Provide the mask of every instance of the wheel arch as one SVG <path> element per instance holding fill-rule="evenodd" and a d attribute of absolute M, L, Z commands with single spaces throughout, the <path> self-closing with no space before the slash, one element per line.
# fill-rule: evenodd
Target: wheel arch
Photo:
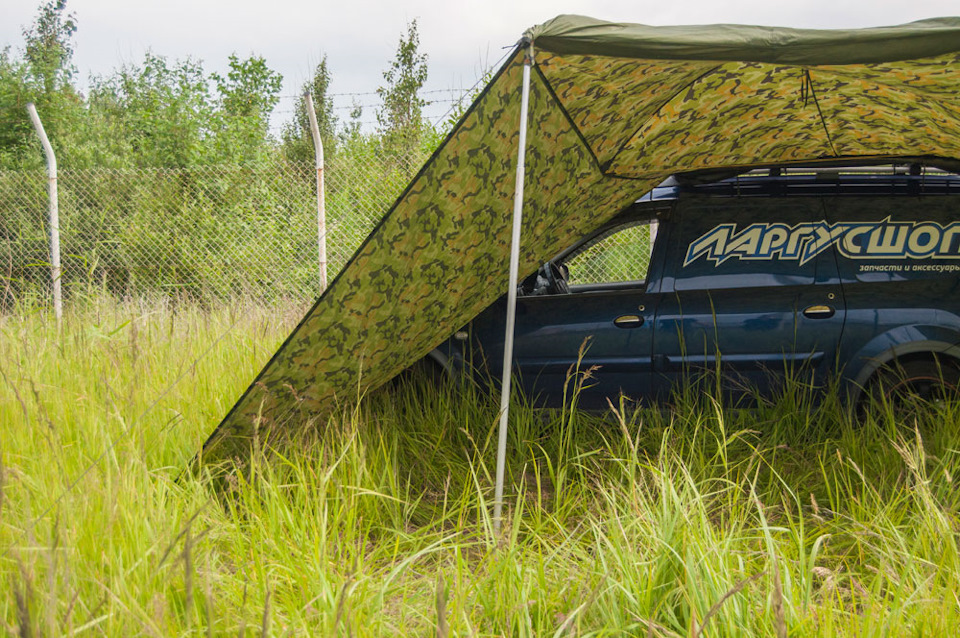
<path fill-rule="evenodd" d="M 454 377 L 454 371 L 449 356 L 442 352 L 438 347 L 429 352 L 423 357 L 422 361 L 427 361 L 436 366 L 447 377 Z"/>
<path fill-rule="evenodd" d="M 850 405 L 856 405 L 863 394 L 864 390 L 879 370 L 889 366 L 896 361 L 948 358 L 960 366 L 960 331 L 940 326 L 903 326 L 879 335 L 866 344 L 862 349 L 849 360 L 853 362 L 860 362 L 860 366 L 847 375 L 849 382 L 848 397 Z"/>

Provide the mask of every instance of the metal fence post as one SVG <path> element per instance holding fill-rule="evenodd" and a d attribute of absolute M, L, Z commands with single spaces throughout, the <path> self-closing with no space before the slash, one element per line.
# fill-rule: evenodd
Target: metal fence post
<path fill-rule="evenodd" d="M 315 151 L 317 182 L 318 232 L 318 246 L 320 289 L 321 294 L 325 291 L 327 284 L 326 230 L 324 182 L 324 155 L 322 141 L 311 94 L 308 92 L 304 94 Z"/>
<path fill-rule="evenodd" d="M 62 320 L 62 300 L 59 225 L 57 173 L 57 165 L 54 152 L 35 107 L 34 103 L 30 102 L 26 107 L 33 125 L 42 144 L 46 160 L 48 179 L 48 209 L 50 236 L 50 258 L 54 312 L 58 327 Z"/>

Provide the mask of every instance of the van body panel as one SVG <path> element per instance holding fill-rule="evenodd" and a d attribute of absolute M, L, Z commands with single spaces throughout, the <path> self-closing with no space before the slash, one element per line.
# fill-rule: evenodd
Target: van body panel
<path fill-rule="evenodd" d="M 705 375 L 721 381 L 724 395 L 736 403 L 749 394 L 774 395 L 788 376 L 821 388 L 838 378 L 848 400 L 855 400 L 877 369 L 899 356 L 925 354 L 960 358 L 960 177 L 942 172 L 929 174 L 911 165 L 909 174 L 893 172 L 781 174 L 778 169 L 711 182 L 677 179 L 647 194 L 607 224 L 550 260 L 556 273 L 619 231 L 647 218 L 657 221 L 648 269 L 643 280 L 557 284 L 556 289 L 536 288 L 533 277 L 522 285 L 517 308 L 514 361 L 520 387 L 539 405 L 562 406 L 572 373 L 581 374 L 580 406 L 598 408 L 623 396 L 641 403 L 663 401 L 675 390 Z M 439 348 L 453 371 L 499 382 L 504 337 L 505 296 L 462 330 L 470 337 L 449 340 Z"/>

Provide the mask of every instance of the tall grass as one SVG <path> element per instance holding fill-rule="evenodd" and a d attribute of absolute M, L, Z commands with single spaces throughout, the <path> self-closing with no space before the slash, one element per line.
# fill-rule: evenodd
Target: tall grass
<path fill-rule="evenodd" d="M 98 304 L 72 309 L 61 334 L 39 313 L 0 318 L 2 498 L 0 510 L 0 622 L 20 635 L 593 635 L 710 636 L 955 635 L 960 624 L 957 489 L 960 411 L 956 405 L 930 406 L 905 424 L 880 407 L 855 423 L 832 398 L 817 407 L 799 383 L 751 410 L 731 411 L 694 392 L 678 397 L 671 409 L 585 414 L 571 400 L 563 411 L 535 411 L 518 399 L 512 409 L 508 467 L 509 510 L 502 535 L 494 536 L 489 516 L 495 460 L 496 402 L 475 388 L 410 387 L 375 393 L 306 429 L 281 450 L 264 450 L 223 493 L 214 493 L 206 477 L 181 474 L 202 441 L 296 320 L 300 309 Z"/>

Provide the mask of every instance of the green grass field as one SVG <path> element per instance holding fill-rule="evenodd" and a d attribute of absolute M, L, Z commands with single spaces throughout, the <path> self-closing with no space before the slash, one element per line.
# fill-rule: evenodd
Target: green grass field
<path fill-rule="evenodd" d="M 598 416 L 567 409 L 548 413 L 514 406 L 508 461 L 508 514 L 503 535 L 494 536 L 491 524 L 497 402 L 471 389 L 425 388 L 366 397 L 357 408 L 348 406 L 282 450 L 267 450 L 220 494 L 203 478 L 181 475 L 192 455 L 299 317 L 298 308 L 199 308 L 93 303 L 69 310 L 61 335 L 49 319 L 33 311 L 0 318 L 0 484 L 0 620 L 12 635 L 205 636 L 209 635 L 722 636 L 956 636 L 960 627 L 960 491 L 960 407 L 934 406 L 899 424 L 883 409 L 857 424 L 832 399 L 816 409 L 798 384 L 779 400 L 748 411 L 724 411 L 702 396 L 679 397 L 672 410 Z"/>

